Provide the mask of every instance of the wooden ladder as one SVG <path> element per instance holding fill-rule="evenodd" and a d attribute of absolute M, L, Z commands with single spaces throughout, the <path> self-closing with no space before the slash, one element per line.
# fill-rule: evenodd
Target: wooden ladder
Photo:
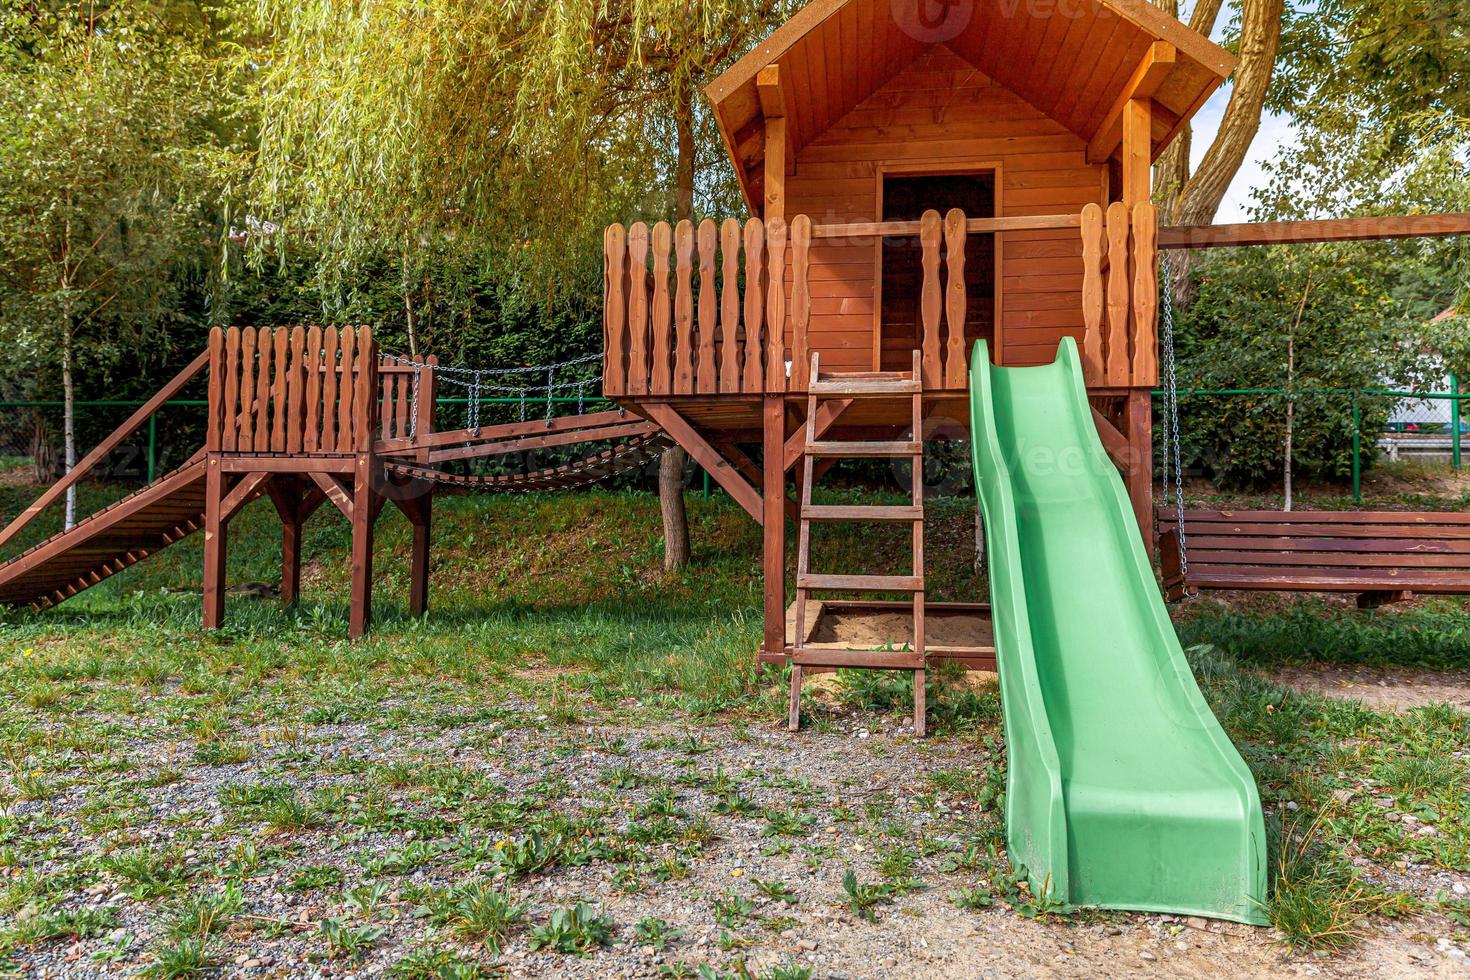
<path fill-rule="evenodd" d="M 921 352 L 914 351 L 912 372 L 874 372 L 819 375 L 818 354 L 812 354 L 799 520 L 795 617 L 791 667 L 788 728 L 796 732 L 800 725 L 800 695 L 804 668 L 858 668 L 912 671 L 914 686 L 914 731 L 919 738 L 925 735 L 924 530 L 922 479 L 923 464 Z M 805 646 L 807 607 L 813 591 L 861 592 L 874 591 L 910 593 L 913 601 L 913 642 L 910 650 L 861 650 Z M 910 524 L 913 533 L 911 575 L 816 574 L 810 569 L 811 525 L 827 521 L 862 521 Z M 813 505 L 812 494 L 817 459 L 906 458 L 912 461 L 911 503 L 905 506 L 844 505 Z M 912 437 L 906 441 L 819 441 L 816 430 L 819 401 L 910 397 L 912 406 Z"/>

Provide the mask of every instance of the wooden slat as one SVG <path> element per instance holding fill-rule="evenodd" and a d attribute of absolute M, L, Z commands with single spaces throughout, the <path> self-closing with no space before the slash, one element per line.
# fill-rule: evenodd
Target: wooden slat
<path fill-rule="evenodd" d="M 750 218 L 744 227 L 745 264 L 744 341 L 744 377 L 741 391 L 755 393 L 761 392 L 763 383 L 762 357 L 763 351 L 762 328 L 765 300 L 763 284 L 765 233 L 760 219 Z"/>
<path fill-rule="evenodd" d="M 834 521 L 858 521 L 909 522 L 923 520 L 924 515 L 922 506 L 844 505 L 810 505 L 803 508 L 800 515 L 803 520 Z"/>
<path fill-rule="evenodd" d="M 1308 538 L 1439 539 L 1457 539 L 1470 540 L 1470 525 L 1449 525 L 1428 529 L 1421 526 L 1405 525 L 1331 524 L 1313 524 L 1243 523 L 1211 525 L 1209 533 L 1224 536 L 1274 538 L 1284 537 Z M 1186 521 L 1186 535 L 1191 525 Z"/>
<path fill-rule="evenodd" d="M 1323 554 L 1350 552 L 1389 554 L 1470 554 L 1470 540 L 1463 539 L 1356 537 L 1247 537 L 1212 534 L 1208 531 L 1190 532 L 1186 526 L 1190 554 L 1197 552 L 1207 559 L 1209 554 L 1222 551 L 1241 552 L 1252 550 L 1273 553 L 1288 551 Z M 1164 532 L 1172 529 L 1160 526 Z"/>
<path fill-rule="evenodd" d="M 698 393 L 715 393 L 718 389 L 716 362 L 717 301 L 715 273 L 718 230 L 712 219 L 703 219 L 698 228 L 697 239 L 700 280 L 698 307 L 696 368 L 694 390 Z"/>
<path fill-rule="evenodd" d="M 693 266 L 694 226 L 688 219 L 679 221 L 674 233 L 675 265 L 674 319 L 675 331 L 673 350 L 673 390 L 679 394 L 688 394 L 694 391 L 693 321 Z"/>
<path fill-rule="evenodd" d="M 807 388 L 809 377 L 809 336 L 811 308 L 810 269 L 811 220 L 808 215 L 800 214 L 793 219 L 791 225 L 792 265 L 792 281 L 790 299 L 792 326 L 791 366 L 792 373 L 789 391 L 804 392 Z"/>
<path fill-rule="evenodd" d="M 1470 525 L 1470 512 L 1368 511 L 1293 511 L 1287 512 L 1266 510 L 1202 511 L 1186 510 L 1184 514 L 1187 528 L 1196 524 L 1217 523 L 1236 524 L 1240 523 L 1321 524 L 1400 524 L 1432 528 L 1444 525 Z M 1175 523 L 1175 511 L 1171 508 L 1159 508 L 1159 519 Z"/>
<path fill-rule="evenodd" d="M 1405 590 L 1429 594 L 1470 594 L 1470 575 L 1462 571 L 1445 572 L 1387 569 L 1347 569 L 1316 573 L 1298 571 L 1278 572 L 1261 569 L 1211 568 L 1196 569 L 1191 562 L 1189 577 L 1190 584 L 1200 587 L 1227 589 L 1262 589 L 1270 591 L 1341 591 L 1356 592 L 1383 589 Z"/>
<path fill-rule="evenodd" d="M 604 241 L 604 351 L 603 394 L 613 396 L 626 393 L 626 320 L 628 312 L 626 290 L 627 233 L 622 225 L 614 224 L 607 228 Z"/>
<path fill-rule="evenodd" d="M 340 334 L 337 327 L 328 327 L 323 333 L 323 352 L 321 360 L 322 378 L 322 405 L 319 442 L 318 449 L 322 452 L 334 452 L 336 448 L 336 426 L 338 394 L 340 346 Z"/>
<path fill-rule="evenodd" d="M 1083 291 L 1082 296 L 1084 321 L 1083 362 L 1085 379 L 1089 385 L 1100 386 L 1107 381 L 1103 352 L 1105 313 L 1105 285 L 1103 267 L 1106 244 L 1103 209 L 1098 205 L 1090 204 L 1083 209 L 1081 231 L 1083 246 Z"/>
<path fill-rule="evenodd" d="M 1158 324 L 1157 209 L 1151 203 L 1145 202 L 1134 206 L 1132 223 L 1134 280 L 1133 287 L 1133 345 L 1132 384 L 1137 387 L 1154 387 L 1159 383 L 1158 340 Z"/>
<path fill-rule="evenodd" d="M 1105 376 L 1107 385 L 1113 387 L 1127 387 L 1130 373 L 1128 335 L 1130 326 L 1129 279 L 1129 212 L 1127 206 L 1118 201 L 1109 207 L 1107 214 L 1107 236 L 1109 253 L 1107 283 L 1107 341 L 1105 349 Z"/>
<path fill-rule="evenodd" d="M 294 454 L 299 453 L 303 450 L 305 418 L 305 366 L 306 330 L 303 326 L 291 328 L 289 342 L 289 367 L 286 380 L 287 385 L 286 398 L 287 412 L 286 452 Z"/>
<path fill-rule="evenodd" d="M 741 390 L 741 366 L 739 358 L 739 340 L 740 297 L 738 287 L 741 228 L 737 218 L 727 218 L 721 225 L 721 250 L 722 272 L 720 316 L 720 346 L 719 391 L 723 393 L 735 393 Z"/>
<path fill-rule="evenodd" d="M 303 366 L 306 374 L 305 395 L 305 416 L 303 422 L 303 450 L 311 454 L 319 450 L 320 440 L 322 379 L 321 375 L 322 331 L 319 326 L 311 326 L 307 331 Z"/>
<path fill-rule="evenodd" d="M 931 208 L 923 213 L 920 223 L 920 240 L 922 271 L 922 283 L 920 297 L 922 368 L 923 385 L 927 389 L 937 389 L 943 386 L 943 374 L 939 324 L 942 302 L 942 292 L 940 280 L 940 245 L 943 233 L 941 216 Z"/>
<path fill-rule="evenodd" d="M 846 668 L 909 670 L 920 670 L 924 668 L 926 659 L 925 654 L 897 651 L 869 651 L 827 648 L 823 647 L 797 647 L 793 649 L 792 663 L 800 666 Z"/>
<path fill-rule="evenodd" d="M 288 393 L 289 363 L 289 328 L 277 326 L 272 337 L 274 372 L 271 391 L 272 405 L 272 422 L 270 446 L 272 452 L 287 452 Z"/>
<path fill-rule="evenodd" d="M 951 391 L 965 388 L 968 370 L 966 359 L 965 328 L 967 305 L 967 294 L 965 278 L 965 254 L 967 235 L 965 213 L 956 207 L 945 215 L 944 232 L 947 266 L 947 279 L 945 293 L 945 320 L 948 333 L 943 386 Z"/>
<path fill-rule="evenodd" d="M 350 327 L 340 330 L 339 338 L 341 353 L 338 369 L 338 397 L 335 429 L 336 433 L 335 450 L 340 453 L 352 452 L 353 443 L 353 425 L 356 395 L 354 373 L 357 355 L 357 331 Z"/>
<path fill-rule="evenodd" d="M 777 217 L 766 222 L 768 282 L 767 289 L 766 331 L 767 335 L 765 362 L 766 392 L 784 392 L 786 385 L 786 369 L 784 361 L 784 338 L 786 299 L 785 284 L 787 227 L 784 219 Z"/>
<path fill-rule="evenodd" d="M 253 428 L 254 435 L 253 448 L 255 452 L 266 452 L 270 450 L 271 428 L 271 389 L 273 366 L 273 334 L 269 328 L 260 328 L 257 332 L 257 348 L 256 379 Z"/>
<path fill-rule="evenodd" d="M 223 372 L 222 406 L 220 411 L 211 410 L 210 426 L 221 426 L 221 437 L 218 448 L 222 451 L 234 451 L 237 446 L 237 425 L 240 385 L 239 381 L 240 367 L 240 328 L 232 327 L 224 332 L 225 350 Z"/>
<path fill-rule="evenodd" d="M 651 309 L 652 367 L 650 378 L 650 393 L 667 394 L 673 391 L 671 372 L 671 300 L 669 284 L 670 250 L 672 243 L 672 230 L 668 222 L 660 221 L 654 226 L 652 236 L 652 280 L 653 284 Z"/>
<path fill-rule="evenodd" d="M 237 450 L 247 452 L 254 450 L 254 424 L 256 408 L 258 359 L 256 350 L 257 340 L 257 330 L 253 327 L 245 327 L 241 332 L 241 364 L 240 401 L 234 423 L 238 429 Z"/>
<path fill-rule="evenodd" d="M 1285 567 L 1295 566 L 1332 568 L 1375 567 L 1423 568 L 1450 570 L 1458 568 L 1470 571 L 1470 554 L 1463 551 L 1405 552 L 1396 553 L 1343 551 L 1327 552 L 1305 551 L 1241 551 L 1218 549 L 1195 551 L 1194 542 L 1188 541 L 1192 572 L 1196 563 L 1202 568 L 1214 566 Z"/>
<path fill-rule="evenodd" d="M 644 406 L 650 417 L 726 490 L 757 524 L 763 524 L 765 519 L 761 495 L 672 406 L 654 402 Z"/>
<path fill-rule="evenodd" d="M 922 451 L 922 442 L 852 441 L 818 441 L 808 443 L 806 450 L 807 454 L 814 457 L 858 458 L 893 458 L 911 456 Z"/>
<path fill-rule="evenodd" d="M 353 440 L 350 449 L 359 453 L 365 453 L 371 450 L 377 435 L 378 425 L 376 415 L 378 407 L 377 393 L 379 388 L 377 373 L 378 355 L 370 327 L 363 327 L 358 330 L 357 347 L 357 361 L 355 375 Z"/>
<path fill-rule="evenodd" d="M 633 395 L 647 394 L 649 390 L 648 358 L 649 326 L 648 284 L 647 260 L 650 242 L 648 226 L 641 221 L 630 227 L 628 234 L 628 295 L 628 326 L 629 334 L 628 355 L 629 361 L 627 391 Z"/>
<path fill-rule="evenodd" d="M 923 576 L 883 575 L 808 574 L 798 575 L 797 588 L 842 591 L 858 591 L 897 592 L 922 591 L 924 587 Z"/>

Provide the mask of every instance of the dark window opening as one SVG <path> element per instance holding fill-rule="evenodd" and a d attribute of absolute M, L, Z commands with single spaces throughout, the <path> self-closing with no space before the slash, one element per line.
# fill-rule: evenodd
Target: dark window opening
<path fill-rule="evenodd" d="M 922 260 L 918 237 L 888 238 L 882 244 L 881 339 L 881 366 L 883 370 L 905 370 L 912 365 L 912 351 L 922 346 L 921 294 L 922 290 Z M 943 215 L 953 208 L 961 208 L 969 219 L 995 217 L 995 175 L 991 173 L 914 176 L 885 176 L 882 181 L 882 221 L 917 221 L 930 208 Z M 966 312 L 966 359 L 973 341 L 983 338 L 994 347 L 995 320 L 995 243 L 993 234 L 972 234 L 967 237 L 965 252 Z M 941 338 L 946 336 L 941 315 Z"/>

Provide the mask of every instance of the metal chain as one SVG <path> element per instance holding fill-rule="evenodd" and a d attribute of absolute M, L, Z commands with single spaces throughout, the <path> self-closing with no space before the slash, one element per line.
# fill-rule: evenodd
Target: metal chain
<path fill-rule="evenodd" d="M 1167 497 L 1172 463 L 1176 513 L 1176 524 L 1182 575 L 1187 576 L 1188 563 L 1184 522 L 1184 496 L 1182 478 L 1182 458 L 1178 401 L 1177 366 L 1174 331 L 1173 276 L 1167 261 L 1161 255 L 1160 264 L 1162 275 L 1162 337 L 1165 359 L 1165 398 L 1169 429 L 1163 464 L 1163 481 Z"/>
<path fill-rule="evenodd" d="M 422 362 L 416 362 L 412 377 L 410 422 L 409 433 L 410 440 L 416 439 L 419 414 L 420 378 L 423 368 Z"/>

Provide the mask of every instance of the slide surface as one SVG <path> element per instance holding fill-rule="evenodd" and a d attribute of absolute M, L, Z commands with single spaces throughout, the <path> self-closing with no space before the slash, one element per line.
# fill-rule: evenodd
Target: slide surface
<path fill-rule="evenodd" d="M 1256 924 L 1264 923 L 1266 843 L 1259 797 L 1252 775 L 1208 707 L 1188 666 L 1162 600 L 1122 479 L 1104 451 L 1091 416 L 1075 341 L 1065 338 L 1054 364 L 1031 368 L 994 368 L 984 342 L 976 343 L 972 360 L 971 405 L 976 476 L 984 522 L 1009 764 L 1006 807 L 1008 849 L 1013 866 L 1024 867 L 1032 888 L 1068 905 L 1193 914 Z"/>

